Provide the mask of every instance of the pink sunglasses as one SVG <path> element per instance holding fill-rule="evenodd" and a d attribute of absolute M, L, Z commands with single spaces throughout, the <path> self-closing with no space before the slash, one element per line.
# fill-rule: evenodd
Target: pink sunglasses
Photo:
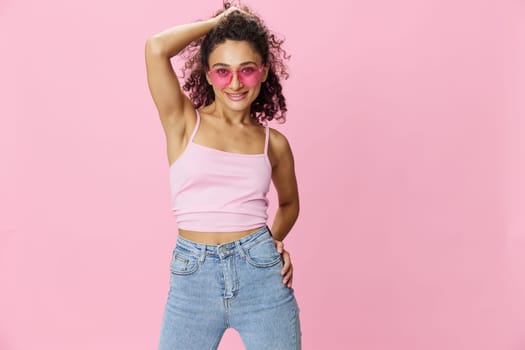
<path fill-rule="evenodd" d="M 219 88 L 224 88 L 228 86 L 231 82 L 233 78 L 233 74 L 236 73 L 237 74 L 237 78 L 241 84 L 248 87 L 252 87 L 259 84 L 262 73 L 264 66 L 255 66 L 251 65 L 249 66 L 245 66 L 235 70 L 225 67 L 219 67 L 209 70 L 208 73 L 213 84 Z"/>

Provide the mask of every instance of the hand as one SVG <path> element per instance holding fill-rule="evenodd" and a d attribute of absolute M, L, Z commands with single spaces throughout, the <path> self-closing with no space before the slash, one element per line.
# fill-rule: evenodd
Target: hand
<path fill-rule="evenodd" d="M 282 241 L 274 240 L 277 250 L 281 255 L 283 259 L 283 267 L 281 271 L 281 275 L 283 275 L 283 284 L 286 284 L 288 288 L 292 288 L 293 274 L 293 268 L 289 252 L 284 249 L 284 244 Z"/>
<path fill-rule="evenodd" d="M 233 12 L 238 11 L 246 15 L 250 16 L 251 15 L 247 12 L 235 6 L 231 5 L 229 7 L 215 17 L 219 21 L 223 18 L 227 16 Z"/>

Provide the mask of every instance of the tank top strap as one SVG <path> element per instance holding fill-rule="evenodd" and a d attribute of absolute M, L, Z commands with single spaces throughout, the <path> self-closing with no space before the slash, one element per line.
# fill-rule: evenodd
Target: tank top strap
<path fill-rule="evenodd" d="M 268 154 L 269 137 L 269 127 L 267 124 L 265 128 L 266 129 L 265 140 L 264 150 L 264 154 Z"/>
<path fill-rule="evenodd" d="M 193 141 L 194 137 L 195 136 L 200 125 L 200 115 L 198 110 L 196 109 L 195 108 L 196 114 L 196 123 L 193 131 L 190 137 L 190 138 L 189 142 L 191 143 Z"/>

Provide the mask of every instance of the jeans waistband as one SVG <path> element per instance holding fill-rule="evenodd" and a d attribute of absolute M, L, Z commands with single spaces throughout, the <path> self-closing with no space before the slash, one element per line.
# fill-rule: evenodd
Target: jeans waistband
<path fill-rule="evenodd" d="M 212 245 L 191 241 L 180 236 L 178 236 L 175 249 L 178 247 L 196 255 L 200 255 L 204 254 L 214 256 L 212 255 L 222 256 L 235 253 L 237 247 L 242 247 L 246 249 L 263 239 L 267 238 L 267 236 L 272 237 L 272 234 L 269 227 L 266 225 L 256 231 L 237 240 L 218 245 Z"/>

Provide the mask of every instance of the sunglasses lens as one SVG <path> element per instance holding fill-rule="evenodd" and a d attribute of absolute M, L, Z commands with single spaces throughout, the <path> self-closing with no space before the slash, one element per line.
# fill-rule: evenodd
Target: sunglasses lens
<path fill-rule="evenodd" d="M 232 76 L 233 73 L 228 69 L 224 68 L 218 68 L 210 71 L 210 76 L 213 84 L 219 87 L 225 87 L 230 83 Z"/>
<path fill-rule="evenodd" d="M 238 75 L 244 85 L 250 87 L 257 85 L 259 82 L 261 74 L 261 70 L 260 70 L 256 67 L 249 66 L 241 69 L 238 73 Z"/>

